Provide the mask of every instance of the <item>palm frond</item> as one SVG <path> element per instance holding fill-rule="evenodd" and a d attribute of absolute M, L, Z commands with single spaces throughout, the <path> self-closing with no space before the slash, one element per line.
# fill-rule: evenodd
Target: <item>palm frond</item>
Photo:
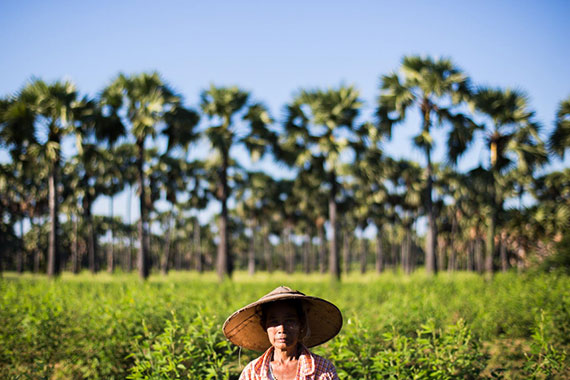
<path fill-rule="evenodd" d="M 566 151 L 570 146 L 570 97 L 560 102 L 556 117 L 555 127 L 549 139 L 549 149 L 555 154 L 563 159 Z"/>

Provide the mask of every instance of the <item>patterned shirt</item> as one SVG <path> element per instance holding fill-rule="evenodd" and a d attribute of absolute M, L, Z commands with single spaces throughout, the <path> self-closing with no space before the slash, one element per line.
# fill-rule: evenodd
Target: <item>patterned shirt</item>
<path fill-rule="evenodd" d="M 338 378 L 334 365 L 328 360 L 310 352 L 304 347 L 299 357 L 297 373 L 295 379 L 302 380 L 338 380 Z M 240 376 L 239 380 L 271 380 L 270 373 L 270 363 L 273 356 L 274 347 L 270 347 L 262 356 L 252 361 L 245 367 Z"/>

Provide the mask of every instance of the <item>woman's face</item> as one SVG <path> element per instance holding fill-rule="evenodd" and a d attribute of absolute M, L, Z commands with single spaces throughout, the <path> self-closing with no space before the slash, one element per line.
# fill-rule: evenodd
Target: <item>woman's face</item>
<path fill-rule="evenodd" d="M 301 324 L 296 309 L 290 304 L 286 302 L 279 302 L 270 305 L 267 310 L 266 317 L 266 327 L 270 343 L 277 349 L 286 349 L 296 346 L 299 340 L 301 329 Z"/>

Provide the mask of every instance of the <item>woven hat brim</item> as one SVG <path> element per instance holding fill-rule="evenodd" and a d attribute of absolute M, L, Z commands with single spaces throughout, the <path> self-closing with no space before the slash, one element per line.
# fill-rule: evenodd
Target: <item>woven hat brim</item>
<path fill-rule="evenodd" d="M 262 327 L 258 310 L 260 305 L 277 301 L 298 299 L 302 301 L 306 313 L 307 321 L 310 331 L 310 335 L 301 342 L 308 347 L 313 347 L 322 344 L 336 336 L 342 327 L 342 315 L 339 309 L 333 304 L 327 301 L 317 297 L 308 296 L 298 293 L 292 293 L 288 294 L 277 294 L 264 297 L 257 301 L 242 308 L 231 315 L 225 322 L 223 326 L 224 335 L 233 343 L 241 347 L 257 351 L 264 351 L 271 346 L 267 334 Z"/>

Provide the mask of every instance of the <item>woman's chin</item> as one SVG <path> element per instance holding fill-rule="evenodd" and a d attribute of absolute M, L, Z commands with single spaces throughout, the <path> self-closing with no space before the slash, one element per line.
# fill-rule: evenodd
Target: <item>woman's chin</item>
<path fill-rule="evenodd" d="M 291 348 L 294 344 L 291 343 L 293 342 L 281 341 L 275 341 L 273 345 L 275 349 L 284 350 L 288 348 Z"/>

